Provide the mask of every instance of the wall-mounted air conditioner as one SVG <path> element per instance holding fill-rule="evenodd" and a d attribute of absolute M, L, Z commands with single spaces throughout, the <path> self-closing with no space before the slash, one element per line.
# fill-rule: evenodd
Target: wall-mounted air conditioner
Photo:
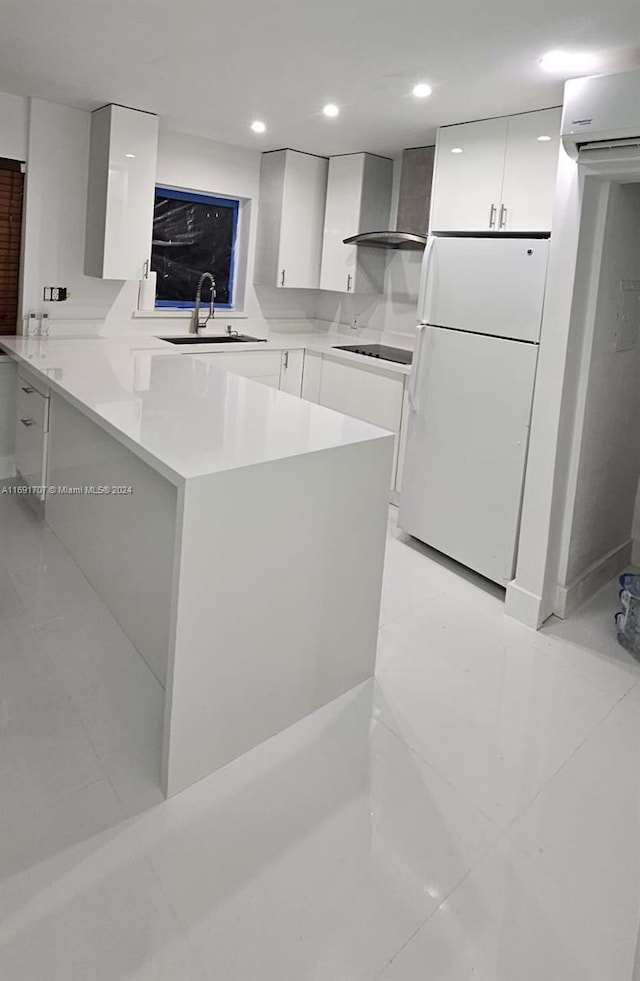
<path fill-rule="evenodd" d="M 613 75 L 588 77 L 570 80 L 566 83 L 561 128 L 562 141 L 566 152 L 580 163 L 595 164 L 619 163 L 640 160 L 640 70 Z"/>

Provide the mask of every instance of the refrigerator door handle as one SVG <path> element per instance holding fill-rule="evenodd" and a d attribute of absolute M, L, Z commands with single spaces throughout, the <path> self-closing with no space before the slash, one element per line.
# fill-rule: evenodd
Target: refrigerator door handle
<path fill-rule="evenodd" d="M 436 240 L 435 236 L 429 236 L 426 245 L 421 268 L 418 298 L 418 319 L 422 321 L 428 322 L 428 316 L 426 308 L 429 292 L 429 283 L 431 270 L 433 259 L 433 252 Z"/>
<path fill-rule="evenodd" d="M 410 411 L 414 413 L 418 412 L 417 389 L 417 381 L 419 372 L 421 351 L 426 325 L 422 323 L 417 326 L 417 335 L 408 389 L 408 398 Z"/>

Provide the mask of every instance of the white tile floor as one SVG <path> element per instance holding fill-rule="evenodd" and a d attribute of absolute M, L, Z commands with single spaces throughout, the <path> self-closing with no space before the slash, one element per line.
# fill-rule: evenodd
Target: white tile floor
<path fill-rule="evenodd" d="M 612 627 L 616 586 L 607 587 L 572 622 L 554 622 L 537 635 L 504 617 L 499 593 L 411 542 L 390 526 L 377 677 L 168 803 L 161 800 L 157 785 L 163 691 L 52 534 L 13 499 L 0 495 L 0 978 L 4 981 L 307 981 L 630 981 L 636 956 L 640 884 L 639 789 L 640 667 L 616 644 Z"/>

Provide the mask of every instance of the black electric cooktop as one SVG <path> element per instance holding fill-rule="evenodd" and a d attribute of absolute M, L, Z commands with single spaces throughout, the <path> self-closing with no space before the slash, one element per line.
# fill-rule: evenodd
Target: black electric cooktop
<path fill-rule="evenodd" d="M 412 363 L 412 352 L 410 351 L 380 344 L 361 344 L 359 345 L 352 345 L 334 346 L 335 349 L 347 351 L 365 356 L 389 361 L 400 364 L 409 365 Z"/>

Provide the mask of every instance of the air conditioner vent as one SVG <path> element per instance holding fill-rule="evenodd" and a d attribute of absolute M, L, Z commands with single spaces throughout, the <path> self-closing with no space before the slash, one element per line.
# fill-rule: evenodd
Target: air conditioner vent
<path fill-rule="evenodd" d="M 578 143 L 579 154 L 587 153 L 598 150 L 603 151 L 614 151 L 623 148 L 636 148 L 640 149 L 640 136 L 631 138 L 616 140 L 612 140 L 594 141 L 586 143 Z"/>

